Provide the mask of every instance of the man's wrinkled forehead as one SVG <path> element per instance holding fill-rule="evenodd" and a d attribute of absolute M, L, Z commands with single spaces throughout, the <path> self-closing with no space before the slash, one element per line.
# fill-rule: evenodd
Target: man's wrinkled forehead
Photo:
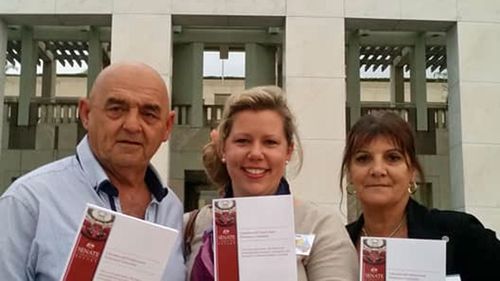
<path fill-rule="evenodd" d="M 165 109 L 164 103 L 155 99 L 130 99 L 129 97 L 110 94 L 112 95 L 107 95 L 103 102 L 105 107 L 109 107 L 115 105 L 123 107 L 140 107 L 148 110 L 160 112 Z"/>

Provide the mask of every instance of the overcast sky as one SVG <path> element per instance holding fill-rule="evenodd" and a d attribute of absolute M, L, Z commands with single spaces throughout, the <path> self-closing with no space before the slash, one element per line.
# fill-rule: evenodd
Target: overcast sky
<path fill-rule="evenodd" d="M 204 52 L 204 67 L 203 76 L 218 76 L 245 77 L 245 67 L 244 63 L 245 59 L 245 52 L 229 52 L 229 56 L 227 60 L 219 60 L 219 52 L 213 51 Z"/>

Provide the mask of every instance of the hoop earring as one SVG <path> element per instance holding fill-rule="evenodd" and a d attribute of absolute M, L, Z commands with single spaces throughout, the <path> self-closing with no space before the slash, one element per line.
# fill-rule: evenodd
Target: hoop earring
<path fill-rule="evenodd" d="M 418 189 L 418 184 L 415 182 L 411 182 L 408 187 L 408 193 L 411 195 L 415 194 Z"/>
<path fill-rule="evenodd" d="M 352 183 L 348 183 L 346 187 L 346 190 L 349 195 L 356 195 L 357 192 Z"/>

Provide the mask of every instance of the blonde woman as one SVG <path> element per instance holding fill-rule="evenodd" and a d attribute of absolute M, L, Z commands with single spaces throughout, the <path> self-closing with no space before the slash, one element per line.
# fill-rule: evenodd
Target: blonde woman
<path fill-rule="evenodd" d="M 290 188 L 284 174 L 287 165 L 295 148 L 300 151 L 294 118 L 286 102 L 283 92 L 279 88 L 271 86 L 252 88 L 238 95 L 231 96 L 227 102 L 214 140 L 205 146 L 203 153 L 203 161 L 208 175 L 212 181 L 223 189 L 224 197 L 257 196 L 284 194 L 290 194 Z M 297 256 L 298 281 L 313 281 L 356 280 L 358 275 L 357 259 L 354 248 L 340 219 L 312 203 L 295 198 L 294 203 L 295 229 L 298 234 L 315 234 L 315 239 L 309 256 Z M 187 256 L 188 280 L 195 281 L 213 280 L 213 257 L 211 229 L 212 221 L 212 208 L 208 206 L 201 209 L 194 224 L 191 246 L 191 254 Z"/>

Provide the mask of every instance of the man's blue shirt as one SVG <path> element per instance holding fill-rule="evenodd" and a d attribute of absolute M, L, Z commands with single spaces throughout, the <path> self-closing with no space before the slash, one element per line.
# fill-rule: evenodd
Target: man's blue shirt
<path fill-rule="evenodd" d="M 33 171 L 16 180 L 0 198 L 0 279 L 12 281 L 25 280 L 50 281 L 59 281 L 62 274 L 87 203 L 93 204 L 121 212 L 121 208 L 117 190 L 113 187 L 104 171 L 91 151 L 86 137 L 78 144 L 76 155 L 48 164 Z M 185 281 L 185 270 L 181 244 L 182 217 L 183 207 L 176 195 L 169 188 L 164 188 L 152 167 L 148 167 L 145 180 L 152 195 L 151 201 L 146 211 L 145 220 L 173 228 L 179 230 L 179 235 L 162 280 Z"/>

